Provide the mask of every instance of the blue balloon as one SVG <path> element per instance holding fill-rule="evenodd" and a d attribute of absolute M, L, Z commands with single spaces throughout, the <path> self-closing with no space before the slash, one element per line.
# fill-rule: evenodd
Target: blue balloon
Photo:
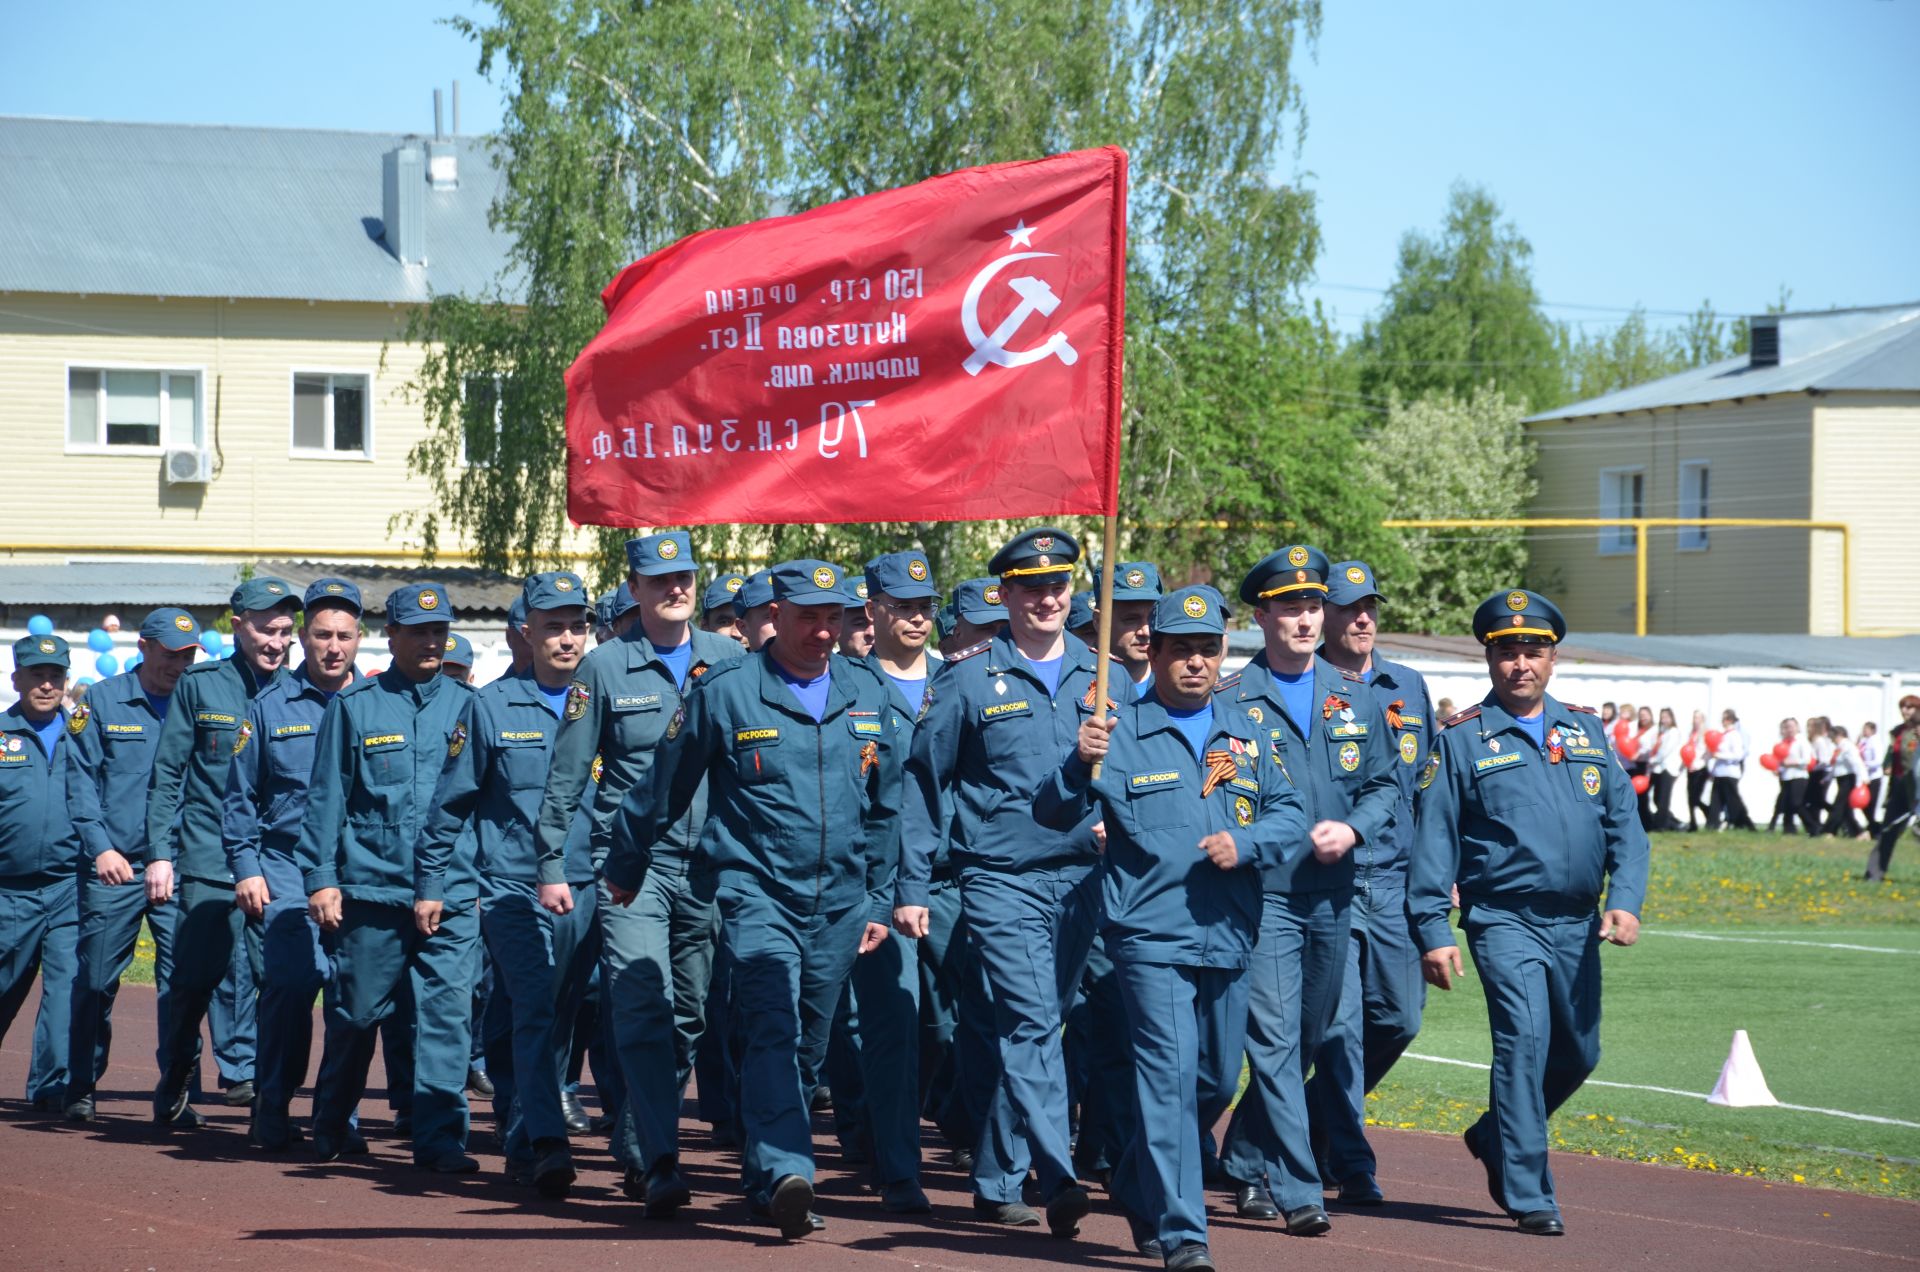
<path fill-rule="evenodd" d="M 115 655 L 108 653 L 103 653 L 98 656 L 95 665 L 97 671 L 103 676 L 111 676 L 119 672 L 119 662 Z"/>
<path fill-rule="evenodd" d="M 136 652 L 129 657 L 124 666 L 123 670 L 131 671 L 143 662 L 143 655 Z"/>
<path fill-rule="evenodd" d="M 222 644 L 221 636 L 217 631 L 210 629 L 203 631 L 200 644 L 210 654 L 216 655 Z"/>
<path fill-rule="evenodd" d="M 97 683 L 93 677 L 87 677 L 83 676 L 78 679 L 76 683 L 78 687 L 87 687 Z"/>
<path fill-rule="evenodd" d="M 102 628 L 95 628 L 89 632 L 87 642 L 90 649 L 97 653 L 107 653 L 112 651 L 114 644 L 112 635 Z"/>
<path fill-rule="evenodd" d="M 52 620 L 44 615 L 35 615 L 29 618 L 27 627 L 30 634 L 36 636 L 48 636 L 53 634 L 54 628 Z"/>
<path fill-rule="evenodd" d="M 230 659 L 236 652 L 234 645 L 227 644 L 220 649 L 216 657 L 223 659 Z"/>

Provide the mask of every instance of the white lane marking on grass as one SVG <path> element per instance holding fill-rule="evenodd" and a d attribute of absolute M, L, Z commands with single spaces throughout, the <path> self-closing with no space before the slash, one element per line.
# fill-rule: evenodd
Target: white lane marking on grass
<path fill-rule="evenodd" d="M 1673 929 L 1643 929 L 1643 935 L 1665 936 L 1704 941 L 1805 947 L 1886 954 L 1920 955 L 1920 949 L 1908 949 L 1845 943 L 1835 943 L 1788 939 L 1731 936 Z"/>
<path fill-rule="evenodd" d="M 1806 1112 L 1871 1123 L 1916 1129 L 1920 1129 L 1920 1122 L 1818 1107 L 1793 1104 L 1783 1102 L 1775 1107 L 1792 1111 Z M 1705 1101 L 1709 1094 L 1651 1085 L 1625 1083 L 1589 1078 L 1585 1085 L 1660 1093 Z M 1403 1053 L 1404 1058 L 1485 1071 L 1491 1070 L 1490 1064 L 1417 1053 Z"/>

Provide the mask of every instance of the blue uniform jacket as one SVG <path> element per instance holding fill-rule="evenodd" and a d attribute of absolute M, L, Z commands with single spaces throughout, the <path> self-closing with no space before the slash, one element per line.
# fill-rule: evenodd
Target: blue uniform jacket
<path fill-rule="evenodd" d="M 327 707 L 317 737 L 306 819 L 295 852 L 309 894 L 337 887 L 347 898 L 368 902 L 410 906 L 414 898 L 414 852 L 427 820 L 428 804 L 472 690 L 468 685 L 439 674 L 418 685 L 392 668 L 343 690 Z M 449 870 L 445 900 L 454 905 L 475 900 L 479 891 L 470 844 Z"/>
<path fill-rule="evenodd" d="M 591 845 L 595 862 L 604 861 L 611 844 L 611 827 L 628 791 L 644 786 L 670 722 L 682 706 L 683 693 L 637 622 L 627 636 L 596 647 L 582 661 L 554 748 L 536 833 L 542 883 L 566 882 L 566 842 L 584 796 L 590 793 Z M 697 791 L 683 819 L 667 829 L 652 848 L 654 865 L 682 873 L 687 869 L 707 816 L 705 790 Z M 695 629 L 690 634 L 692 645 L 687 687 L 690 692 L 711 669 L 742 656 L 741 646 L 732 638 Z M 591 785 L 597 756 L 600 761 L 596 786 Z"/>
<path fill-rule="evenodd" d="M 1212 764 L 1201 763 L 1159 699 L 1150 695 L 1120 710 L 1108 758 L 1097 782 L 1075 751 L 1040 789 L 1034 804 L 1036 820 L 1052 828 L 1078 825 L 1092 810 L 1104 817 L 1107 839 L 1101 875 L 1106 948 L 1114 959 L 1182 966 L 1245 968 L 1261 923 L 1261 866 L 1307 851 L 1308 826 L 1303 802 L 1266 744 L 1266 733 L 1228 702 L 1216 697 L 1205 752 L 1232 769 L 1208 796 L 1201 796 Z M 1221 871 L 1197 846 L 1215 830 L 1232 833 L 1240 860 L 1232 871 Z"/>
<path fill-rule="evenodd" d="M 471 695 L 440 775 L 415 866 L 415 896 L 424 900 L 442 900 L 449 866 L 457 851 L 462 832 L 471 822 L 482 891 L 492 894 L 505 886 L 530 891 L 541 882 L 535 834 L 555 738 L 562 727 L 530 674 L 498 679 Z M 568 882 L 592 879 L 583 809 L 575 817 L 575 833 L 569 836 L 565 863 Z"/>
<path fill-rule="evenodd" d="M 16 704 L 0 715 L 0 887 L 29 888 L 45 886 L 75 876 L 85 843 L 101 833 L 98 794 L 76 761 L 76 735 L 87 730 L 90 721 L 85 711 L 69 715 L 62 709 L 63 726 L 49 760 L 34 729 Z"/>
<path fill-rule="evenodd" d="M 287 673 L 283 667 L 262 681 L 237 649 L 231 658 L 191 665 L 179 679 L 155 753 L 146 813 L 148 860 L 173 862 L 178 876 L 226 884 L 233 882 L 222 837 L 224 795 L 237 735 L 252 697 Z"/>
<path fill-rule="evenodd" d="M 1264 731 L 1270 756 L 1278 756 L 1289 779 L 1303 796 L 1309 827 L 1325 819 L 1346 822 L 1357 833 L 1355 848 L 1333 863 L 1318 862 L 1309 849 L 1263 863 L 1263 885 L 1270 892 L 1303 895 L 1351 889 L 1355 871 L 1354 856 L 1393 825 L 1399 792 L 1393 771 L 1395 754 L 1388 740 L 1384 718 L 1366 684 L 1316 657 L 1309 715 L 1304 731 L 1290 716 L 1262 651 L 1241 671 L 1222 679 L 1215 689 Z"/>
<path fill-rule="evenodd" d="M 1051 699 L 1010 636 L 1005 633 L 950 658 L 931 679 L 908 763 L 899 892 L 900 905 L 926 906 L 933 859 L 948 851 L 954 867 L 1015 871 L 1093 862 L 1098 854 L 1091 828 L 1094 818 L 1063 830 L 1041 826 L 1033 817 L 1033 797 L 1075 747 L 1080 723 L 1092 715 L 1096 655 L 1081 640 L 1067 635 L 1057 692 Z M 1131 702 L 1132 684 L 1116 664 L 1109 678 L 1109 701 Z"/>
<path fill-rule="evenodd" d="M 102 820 L 92 824 L 85 850 L 90 858 L 112 849 L 136 864 L 146 861 L 148 790 L 162 723 L 141 685 L 136 671 L 128 671 L 106 678 L 89 689 L 85 703 L 92 720 L 75 738 L 76 760 L 97 792 Z"/>
<path fill-rule="evenodd" d="M 1564 757 L 1556 763 L 1490 694 L 1478 708 L 1454 717 L 1437 736 L 1435 755 L 1424 768 L 1407 905 L 1424 951 L 1458 944 L 1448 925 L 1451 887 L 1458 882 L 1463 909 L 1481 901 L 1569 914 L 1595 910 L 1605 880 L 1608 907 L 1638 914 L 1647 884 L 1650 854 L 1629 776 L 1615 760 L 1596 714 L 1571 708 L 1548 695 L 1543 708 L 1548 739 L 1557 731 Z"/>
<path fill-rule="evenodd" d="M 834 654 L 830 661 L 831 684 L 823 719 L 816 724 L 762 651 L 716 666 L 698 683 L 660 749 L 649 784 L 632 789 L 616 821 L 605 876 L 623 889 L 638 889 L 656 836 L 681 822 L 708 782 L 713 815 L 703 834 L 697 878 L 724 871 L 735 886 L 755 889 L 802 913 L 836 913 L 865 901 L 871 922 L 889 922 L 899 847 L 902 757 L 891 701 L 871 673 Z"/>
<path fill-rule="evenodd" d="M 262 853 L 291 862 L 306 814 L 315 747 L 330 695 L 318 689 L 301 668 L 277 679 L 250 702 L 227 779 L 223 804 L 222 831 L 230 870 L 235 881 L 263 876 Z"/>
<path fill-rule="evenodd" d="M 1393 823 L 1379 834 L 1357 845 L 1353 851 L 1357 872 L 1368 875 L 1385 875 L 1403 884 L 1414 834 L 1415 804 L 1419 788 L 1419 777 L 1438 731 L 1438 721 L 1433 719 L 1431 698 L 1423 677 L 1411 668 L 1375 655 L 1368 683 L 1388 730 L 1387 739 L 1394 752 L 1393 769 L 1399 794 Z"/>
<path fill-rule="evenodd" d="M 927 660 L 927 679 L 918 702 L 909 703 L 901 692 L 899 686 L 886 672 L 875 654 L 849 659 L 852 664 L 870 671 L 881 686 L 893 710 L 892 718 L 899 732 L 900 751 L 903 757 L 911 755 L 912 739 L 919 714 L 927 699 L 927 692 L 943 663 L 929 653 Z M 945 843 L 937 846 L 931 868 L 935 876 L 944 875 L 950 867 Z M 896 890 L 903 874 L 896 863 Z M 907 904 L 896 898 L 896 905 Z"/>

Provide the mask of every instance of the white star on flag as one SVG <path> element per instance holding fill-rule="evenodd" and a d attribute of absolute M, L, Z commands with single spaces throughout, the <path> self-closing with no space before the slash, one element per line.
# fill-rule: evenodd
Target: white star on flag
<path fill-rule="evenodd" d="M 1025 248 L 1030 248 L 1034 229 L 1026 226 L 1022 217 L 1013 228 L 1005 232 L 1011 241 L 1009 246 L 1019 246 Z"/>

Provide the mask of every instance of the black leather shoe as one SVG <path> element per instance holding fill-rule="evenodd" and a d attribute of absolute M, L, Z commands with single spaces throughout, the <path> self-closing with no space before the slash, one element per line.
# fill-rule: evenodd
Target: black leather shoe
<path fill-rule="evenodd" d="M 627 1167 L 624 1172 L 621 1187 L 623 1194 L 630 1200 L 637 1202 L 644 1202 L 646 1193 L 646 1181 L 644 1173 L 632 1167 Z"/>
<path fill-rule="evenodd" d="M 564 1090 L 561 1094 L 561 1107 L 565 1124 L 570 1134 L 583 1135 L 589 1134 L 592 1129 L 592 1120 L 575 1093 Z"/>
<path fill-rule="evenodd" d="M 645 1178 L 643 1193 L 646 1218 L 664 1220 L 676 1217 L 678 1210 L 691 1201 L 690 1187 L 675 1167 L 668 1166 Z"/>
<path fill-rule="evenodd" d="M 1489 1195 L 1496 1207 L 1506 1214 L 1500 1160 L 1496 1149 L 1483 1152 L 1475 1132 L 1478 1123 L 1463 1133 L 1463 1141 L 1471 1156 L 1482 1163 Z"/>
<path fill-rule="evenodd" d="M 256 1086 L 252 1080 L 243 1080 L 226 1089 L 222 1095 L 223 1102 L 230 1107 L 248 1107 L 253 1104 L 256 1096 Z"/>
<path fill-rule="evenodd" d="M 974 1165 L 974 1154 L 970 1149 L 956 1147 L 949 1152 L 949 1161 L 952 1166 L 961 1171 L 970 1173 Z"/>
<path fill-rule="evenodd" d="M 1216 1272 L 1216 1266 L 1211 1258 L 1209 1248 L 1201 1243 L 1188 1242 L 1183 1244 L 1171 1255 L 1166 1258 L 1165 1267 L 1172 1272 Z"/>
<path fill-rule="evenodd" d="M 1265 1191 L 1256 1184 L 1242 1184 L 1236 1187 L 1234 1195 L 1234 1209 L 1240 1218 L 1264 1221 L 1271 1221 L 1280 1218 L 1280 1212 Z"/>
<path fill-rule="evenodd" d="M 1079 1221 L 1091 1212 L 1091 1196 L 1087 1188 L 1077 1183 L 1067 1183 L 1062 1186 L 1046 1204 L 1046 1219 L 1050 1234 L 1057 1238 L 1066 1239 L 1079 1235 Z"/>
<path fill-rule="evenodd" d="M 1145 1256 L 1156 1258 L 1164 1258 L 1165 1252 L 1154 1225 L 1146 1223 L 1129 1213 L 1127 1217 L 1131 1237 L 1138 1252 Z"/>
<path fill-rule="evenodd" d="M 1351 1177 L 1338 1185 L 1337 1199 L 1342 1204 L 1361 1207 L 1376 1207 L 1384 1204 L 1384 1195 L 1372 1176 L 1363 1174 Z"/>
<path fill-rule="evenodd" d="M 465 1086 L 468 1093 L 483 1098 L 492 1098 L 495 1093 L 494 1085 L 483 1070 L 476 1068 L 469 1068 Z"/>
<path fill-rule="evenodd" d="M 577 1176 L 570 1150 L 563 1142 L 546 1149 L 537 1156 L 532 1173 L 532 1182 L 541 1197 L 558 1200 L 566 1197 Z"/>
<path fill-rule="evenodd" d="M 63 1112 L 65 1107 L 64 1096 L 60 1094 L 44 1093 L 32 1099 L 31 1106 L 34 1111 L 42 1113 L 59 1114 Z"/>
<path fill-rule="evenodd" d="M 391 1124 L 389 1133 L 392 1138 L 398 1140 L 411 1140 L 413 1129 L 413 1119 L 410 1112 L 395 1113 Z"/>
<path fill-rule="evenodd" d="M 154 1092 L 152 1121 L 156 1126 L 170 1127 L 189 1109 L 189 1085 L 183 1082 L 176 1088 L 170 1089 L 164 1082 Z"/>
<path fill-rule="evenodd" d="M 249 1143 L 255 1148 L 268 1152 L 284 1152 L 292 1145 L 294 1137 L 290 1120 L 284 1111 L 256 1110 L 249 1129 Z"/>
<path fill-rule="evenodd" d="M 973 1200 L 973 1207 L 976 1217 L 991 1223 L 1012 1227 L 1038 1227 L 1042 1221 L 1040 1214 L 1020 1201 L 998 1202 L 977 1196 Z"/>
<path fill-rule="evenodd" d="M 1550 1236 L 1563 1236 L 1566 1230 L 1559 1213 L 1552 1211 L 1526 1212 L 1516 1218 L 1518 1231 L 1531 1235 Z"/>
<path fill-rule="evenodd" d="M 886 1184 L 882 1190 L 882 1207 L 886 1212 L 894 1214 L 931 1214 L 932 1206 L 924 1191 L 916 1180 L 908 1179 Z"/>
<path fill-rule="evenodd" d="M 767 1214 L 786 1240 L 798 1239 L 825 1226 L 822 1222 L 816 1227 L 817 1217 L 810 1212 L 814 1201 L 814 1191 L 810 1182 L 795 1173 L 777 1180 L 769 1194 Z"/>
<path fill-rule="evenodd" d="M 91 1096 L 84 1096 L 67 1104 L 63 1112 L 64 1119 L 69 1122 L 82 1123 L 91 1123 L 97 1120 L 95 1102 Z"/>
<path fill-rule="evenodd" d="M 1331 1226 L 1329 1218 L 1321 1206 L 1310 1204 L 1288 1211 L 1286 1215 L 1287 1232 L 1291 1235 L 1302 1236 L 1317 1236 L 1329 1231 Z"/>
<path fill-rule="evenodd" d="M 419 1161 L 415 1164 L 434 1173 L 454 1175 L 478 1173 L 480 1166 L 478 1160 L 467 1154 L 458 1150 L 450 1150 L 440 1156 L 427 1161 Z"/>

